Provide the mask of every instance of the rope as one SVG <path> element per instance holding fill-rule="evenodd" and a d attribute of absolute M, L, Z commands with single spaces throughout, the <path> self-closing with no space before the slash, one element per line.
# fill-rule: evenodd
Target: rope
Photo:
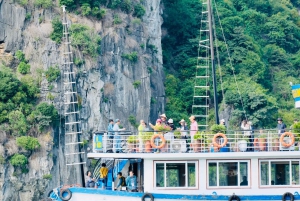
<path fill-rule="evenodd" d="M 213 0 L 214 2 L 215 8 L 216 6 L 216 11 L 218 18 L 218 19 L 222 33 L 222 34 L 226 48 L 226 49 L 230 63 L 231 69 L 233 73 L 235 82 L 237 88 L 237 92 L 238 91 L 242 106 L 243 112 L 245 116 L 246 120 L 248 120 L 247 115 L 245 110 L 244 105 L 241 94 L 240 90 L 238 86 L 235 72 L 233 66 L 231 57 L 229 51 L 228 45 L 225 37 L 224 32 L 220 18 L 216 3 L 216 2 L 217 1 Z"/>
<path fill-rule="evenodd" d="M 213 34 L 214 32 L 214 38 L 216 39 L 215 42 L 216 51 L 217 55 L 218 69 L 220 77 L 221 88 L 223 100 L 222 103 L 222 105 L 225 111 L 225 105 L 226 107 L 225 101 L 226 103 L 225 98 L 226 100 L 224 93 L 223 82 L 222 75 L 222 71 L 220 63 L 221 63 L 220 60 L 219 52 L 218 47 L 216 32 L 214 30 Z M 214 17 L 214 15 L 212 15 L 212 17 L 213 29 L 216 30 L 215 22 Z"/>

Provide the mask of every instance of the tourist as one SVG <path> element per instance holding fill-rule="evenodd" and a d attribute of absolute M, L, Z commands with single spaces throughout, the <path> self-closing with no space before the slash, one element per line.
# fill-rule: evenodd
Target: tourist
<path fill-rule="evenodd" d="M 109 119 L 108 131 L 108 135 L 109 139 L 113 139 L 114 132 L 113 131 L 114 123 L 113 119 Z"/>
<path fill-rule="evenodd" d="M 157 127 L 161 126 L 162 124 L 162 120 L 161 119 L 157 119 L 156 122 L 155 127 L 153 124 L 149 123 L 150 127 L 155 130 L 154 134 L 157 134 Z M 155 138 L 154 142 L 155 140 L 155 145 L 157 145 L 158 147 L 159 140 L 160 139 L 156 138 Z M 153 149 L 154 152 L 159 152 L 159 149 Z"/>
<path fill-rule="evenodd" d="M 161 125 L 168 125 L 167 118 L 165 114 L 161 114 L 163 115 L 160 115 L 161 123 Z"/>
<path fill-rule="evenodd" d="M 181 126 L 180 125 L 181 139 L 187 139 L 187 132 L 188 128 L 184 119 L 183 119 L 179 122 Z"/>
<path fill-rule="evenodd" d="M 116 153 L 122 153 L 121 146 L 121 140 L 120 131 L 124 131 L 126 129 L 124 128 L 120 129 L 119 124 L 120 124 L 120 120 L 118 119 L 116 119 L 115 122 L 113 129 L 113 131 L 116 131 L 114 135 L 114 149 Z"/>
<path fill-rule="evenodd" d="M 124 187 L 126 190 L 126 181 L 124 176 L 122 176 L 122 172 L 118 172 L 117 174 L 117 178 L 119 179 L 118 183 L 115 189 L 116 190 L 121 190 L 122 191 Z"/>
<path fill-rule="evenodd" d="M 191 145 L 192 149 L 193 147 L 194 152 L 197 152 L 197 148 L 195 144 L 194 135 L 197 133 L 198 129 L 198 125 L 195 119 L 195 116 L 190 116 L 192 117 L 189 117 L 190 122 L 191 121 L 190 129 Z"/>
<path fill-rule="evenodd" d="M 225 119 L 221 119 L 220 121 L 220 125 L 222 125 L 226 127 L 225 123 Z"/>
<path fill-rule="evenodd" d="M 171 129 L 172 132 L 175 128 L 173 123 L 173 119 L 169 119 L 168 122 L 168 124 Z"/>
<path fill-rule="evenodd" d="M 95 186 L 95 179 L 91 177 L 92 173 L 89 171 L 86 172 L 85 181 L 85 186 L 88 188 L 94 188 Z"/>
<path fill-rule="evenodd" d="M 102 189 L 106 189 L 107 183 L 108 168 L 107 168 L 105 163 L 103 163 L 101 164 L 100 173 L 100 184 L 102 184 Z"/>
<path fill-rule="evenodd" d="M 143 140 L 142 138 L 145 133 L 144 133 L 146 130 L 146 125 L 144 120 L 140 120 L 140 124 L 138 128 L 139 134 L 138 132 L 139 147 L 139 152 L 141 152 L 142 154 L 143 150 Z"/>
<path fill-rule="evenodd" d="M 248 186 L 247 176 L 243 176 L 243 180 L 240 184 L 240 186 Z"/>
<path fill-rule="evenodd" d="M 278 118 L 277 120 L 278 122 L 277 126 L 278 134 L 279 138 L 286 130 L 286 126 L 283 122 L 282 118 Z"/>
<path fill-rule="evenodd" d="M 126 178 L 126 182 L 127 186 L 129 192 L 138 192 L 137 187 L 137 178 L 134 174 L 132 170 L 129 172 L 129 176 Z"/>
<path fill-rule="evenodd" d="M 250 147 L 246 149 L 248 150 L 246 151 L 253 151 L 253 132 L 252 123 L 251 121 L 243 120 L 241 124 L 241 129 L 245 131 L 243 131 L 243 136 L 249 139 L 250 145 Z"/>

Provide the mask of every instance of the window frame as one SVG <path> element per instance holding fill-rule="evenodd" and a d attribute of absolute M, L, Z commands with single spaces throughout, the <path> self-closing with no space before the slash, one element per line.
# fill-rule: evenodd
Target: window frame
<path fill-rule="evenodd" d="M 153 167 L 154 176 L 153 179 L 153 185 L 154 189 L 159 190 L 198 190 L 199 188 L 199 162 L 198 160 L 184 161 L 177 161 L 179 160 L 173 161 L 168 161 L 165 160 L 161 161 L 152 161 L 154 162 Z M 164 183 L 166 186 L 166 164 L 170 163 L 175 164 L 173 163 L 178 163 L 185 164 L 185 180 L 186 186 L 182 187 L 165 187 L 167 186 L 161 187 L 157 187 L 156 184 L 157 183 L 156 178 L 156 164 L 160 164 L 163 163 L 164 165 Z M 188 169 L 188 163 L 192 163 L 195 164 L 195 187 L 188 187 L 188 175 L 187 177 Z"/>
<path fill-rule="evenodd" d="M 251 161 L 250 159 L 246 159 L 244 160 L 207 160 L 206 169 L 206 188 L 209 189 L 234 189 L 238 188 L 245 189 L 251 188 Z M 229 163 L 232 162 L 238 163 L 238 168 L 237 170 L 238 174 L 240 175 L 240 163 L 242 162 L 246 162 L 248 171 L 247 170 L 248 185 L 246 186 L 240 186 L 241 180 L 241 178 L 239 175 L 238 179 L 238 185 L 236 186 L 220 186 L 219 183 L 219 163 Z M 215 186 L 209 186 L 209 163 L 217 163 L 217 185 Z"/>
<path fill-rule="evenodd" d="M 258 162 L 259 175 L 258 176 L 259 187 L 262 188 L 299 188 L 300 186 L 300 159 L 296 159 L 296 158 L 294 159 L 259 159 Z M 289 162 L 289 176 L 290 184 L 286 185 L 272 185 L 271 182 L 272 179 L 271 174 L 272 172 L 271 167 L 272 169 L 271 164 L 273 162 Z M 262 185 L 261 182 L 261 163 L 263 162 L 267 162 L 268 164 L 268 174 L 269 178 L 268 185 Z M 297 161 L 299 165 L 299 184 L 292 184 L 293 180 L 292 179 L 292 162 L 295 162 L 293 161 Z"/>

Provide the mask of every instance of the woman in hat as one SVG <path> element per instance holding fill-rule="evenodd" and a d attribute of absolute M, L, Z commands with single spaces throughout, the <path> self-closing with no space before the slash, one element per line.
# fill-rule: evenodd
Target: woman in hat
<path fill-rule="evenodd" d="M 195 143 L 194 136 L 197 132 L 198 130 L 198 125 L 195 119 L 195 116 L 192 115 L 189 119 L 191 122 L 190 128 L 191 144 L 191 148 L 192 146 L 195 152 L 197 151 L 197 147 L 194 146 Z"/>
<path fill-rule="evenodd" d="M 160 115 L 161 123 L 163 125 L 168 125 L 167 116 L 165 114 L 161 114 L 163 115 Z"/>
<path fill-rule="evenodd" d="M 187 132 L 188 128 L 184 119 L 183 119 L 179 122 L 181 126 L 180 127 L 181 135 L 181 139 L 187 139 Z"/>

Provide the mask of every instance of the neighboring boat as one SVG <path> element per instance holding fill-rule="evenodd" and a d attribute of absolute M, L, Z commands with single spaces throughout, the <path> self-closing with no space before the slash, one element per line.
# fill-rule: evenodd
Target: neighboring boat
<path fill-rule="evenodd" d="M 154 131 L 144 132 L 139 134 L 122 131 L 113 133 L 115 139 L 111 139 L 106 131 L 94 133 L 93 140 L 93 151 L 87 155 L 89 159 L 98 160 L 93 173 L 94 178 L 99 179 L 100 164 L 105 163 L 109 170 L 108 179 L 108 185 L 105 190 L 98 188 L 86 188 L 75 186 L 61 186 L 48 193 L 51 200 L 92 201 L 104 200 L 109 201 L 144 201 L 149 200 L 154 201 L 170 201 L 179 200 L 183 201 L 196 200 L 214 200 L 218 201 L 229 200 L 253 200 L 257 201 L 266 200 L 300 200 L 298 190 L 300 186 L 300 160 L 298 142 L 300 138 L 289 132 L 283 133 L 277 130 L 265 130 L 249 131 L 252 137 L 244 135 L 243 131 L 233 131 L 227 130 L 226 134 L 222 133 L 200 132 L 196 133 L 194 139 L 190 139 L 189 132 L 172 132 Z M 137 192 L 128 192 L 124 189 L 115 190 L 118 181 L 117 173 L 121 171 L 125 177 L 131 169 L 137 177 Z M 208 10 L 201 13 L 208 16 L 209 29 L 201 30 L 210 34 L 210 39 L 200 39 L 199 46 L 212 50 L 208 45 L 212 45 L 210 0 L 204 3 Z M 194 115 L 200 118 L 207 118 L 207 103 L 201 104 L 194 101 L 193 108 L 204 108 L 204 114 Z M 200 95 L 195 93 L 194 98 L 206 99 L 208 95 Z M 199 120 L 200 126 L 207 127 L 207 120 Z M 115 144 L 121 145 L 120 153 L 116 153 Z M 195 88 L 207 88 L 206 84 L 198 84 Z M 197 75 L 199 79 L 207 79 L 208 75 Z M 207 65 L 199 64 L 199 69 L 207 69 Z M 127 189 L 131 189 L 131 183 L 127 184 Z M 214 69 L 214 60 L 210 64 Z M 156 137 L 161 138 L 158 144 Z M 206 61 L 207 58 L 199 57 Z M 298 93 L 293 96 L 297 98 Z M 217 98 L 215 94 L 215 104 Z"/>

